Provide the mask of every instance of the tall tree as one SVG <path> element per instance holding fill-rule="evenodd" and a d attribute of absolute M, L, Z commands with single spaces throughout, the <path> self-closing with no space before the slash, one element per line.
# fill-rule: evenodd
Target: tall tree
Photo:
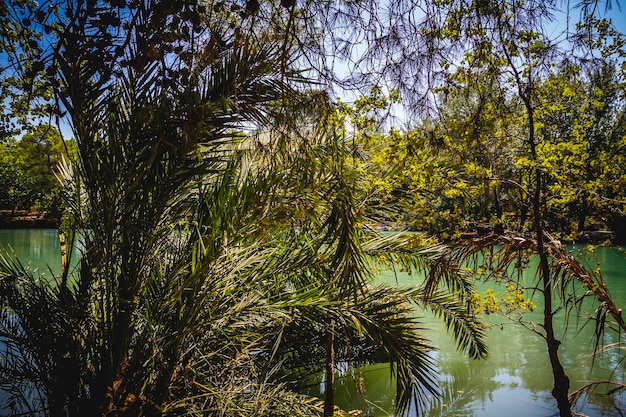
<path fill-rule="evenodd" d="M 569 382 L 558 353 L 560 342 L 557 338 L 554 326 L 554 316 L 561 308 L 555 303 L 554 284 L 564 277 L 552 266 L 550 256 L 553 252 L 550 234 L 546 230 L 546 173 L 538 151 L 546 139 L 538 125 L 538 111 L 547 104 L 539 93 L 542 83 L 550 77 L 553 61 L 564 59 L 564 51 L 556 41 L 546 36 L 545 28 L 549 22 L 552 3 L 507 2 L 486 3 L 478 2 L 470 4 L 451 2 L 442 21 L 430 28 L 434 37 L 442 42 L 461 41 L 462 62 L 458 63 L 443 61 L 458 66 L 457 72 L 465 73 L 468 84 L 485 75 L 514 91 L 523 109 L 522 120 L 524 124 L 523 141 L 529 175 L 528 185 L 526 189 L 531 207 L 532 227 L 534 238 L 533 250 L 539 258 L 537 286 L 542 296 L 544 304 L 543 309 L 542 335 L 546 344 L 554 379 L 553 394 L 561 416 L 572 416 L 572 411 L 568 400 Z M 471 50 L 462 49 L 466 46 L 472 46 Z M 619 316 L 614 312 L 617 321 Z"/>
<path fill-rule="evenodd" d="M 362 238 L 359 200 L 355 198 L 343 157 L 344 141 L 331 130 L 300 143 L 307 158 L 299 157 L 296 142 L 310 126 L 284 122 L 308 103 L 298 90 L 303 80 L 295 66 L 302 55 L 292 54 L 293 4 L 202 4 L 172 1 L 64 2 L 41 17 L 45 3 L 13 4 L 36 17 L 46 49 L 39 54 L 59 108 L 65 110 L 79 147 L 76 162 L 59 166 L 66 180 L 63 230 L 71 245 L 80 240 L 81 255 L 53 283 L 42 282 L 16 260 L 3 255 L 0 276 L 3 309 L 0 314 L 0 331 L 6 346 L 1 356 L 0 384 L 9 394 L 7 406 L 13 414 L 138 416 L 191 414 L 198 415 L 312 415 L 320 412 L 319 404 L 288 389 L 293 380 L 275 377 L 281 368 L 274 359 L 291 357 L 282 340 L 285 327 L 294 330 L 316 321 L 312 334 L 329 334 L 327 353 L 341 347 L 343 357 L 354 358 L 362 347 L 373 348 L 372 361 L 390 361 L 398 382 L 398 409 L 407 409 L 411 401 L 424 404 L 426 392 L 436 392 L 432 362 L 413 313 L 404 302 L 432 302 L 456 332 L 460 347 L 479 357 L 486 353 L 481 331 L 463 305 L 464 292 L 455 290 L 470 285 L 436 262 L 429 291 L 364 287 L 372 270 L 365 253 L 374 259 L 395 248 L 391 241 Z M 280 138 L 269 154 L 254 155 L 254 150 L 269 145 L 262 136 L 250 138 L 245 132 L 266 130 Z M 397 255 L 415 266 L 423 253 Z M 333 340 L 341 329 L 359 343 Z M 448 296 L 437 291 L 438 283 L 456 289 Z M 332 385 L 328 392 L 328 410 L 332 405 Z M 332 359 L 319 362 L 334 369 Z M 292 377 L 303 364 L 296 360 Z M 300 182 L 281 182 L 293 177 Z"/>

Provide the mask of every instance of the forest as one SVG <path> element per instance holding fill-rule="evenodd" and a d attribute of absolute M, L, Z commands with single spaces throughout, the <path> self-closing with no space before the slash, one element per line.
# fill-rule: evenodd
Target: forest
<path fill-rule="evenodd" d="M 388 362 L 395 391 L 395 415 L 424 415 L 441 394 L 432 344 L 424 335 L 418 313 L 428 310 L 440 319 L 462 353 L 479 361 L 490 354 L 483 315 L 496 312 L 510 318 L 532 307 L 528 292 L 541 299 L 542 319 L 531 330 L 542 338 L 552 373 L 555 410 L 562 417 L 574 416 L 583 395 L 600 389 L 612 396 L 625 395 L 624 360 L 614 378 L 573 391 L 561 358 L 555 318 L 595 328 L 589 355 L 625 349 L 626 324 L 598 269 L 588 269 L 562 243 L 623 244 L 626 240 L 626 38 L 606 15 L 621 4 L 607 1 L 507 0 L 339 1 L 305 0 L 7 0 L 0 5 L 0 210 L 6 215 L 28 212 L 55 214 L 64 258 L 61 273 L 46 281 L 5 249 L 0 254 L 0 409 L 14 416 L 341 416 L 365 414 L 335 406 L 336 369 Z M 381 270 L 406 271 L 416 276 L 414 286 L 384 285 L 375 278 Z M 506 282 L 507 293 L 499 300 L 486 300 L 474 290 L 477 282 Z M 323 397 L 303 393 L 312 375 L 323 375 Z M 582 302 L 594 302 L 593 315 L 580 315 Z M 531 284 L 521 279 L 522 270 L 537 269 Z"/>
<path fill-rule="evenodd" d="M 461 73 L 450 76 L 461 79 L 454 88 L 446 87 L 436 93 L 437 116 L 422 117 L 408 129 L 406 123 L 390 120 L 394 105 L 402 105 L 397 89 L 385 94 L 380 86 L 372 87 L 349 104 L 337 100 L 334 111 L 341 121 L 342 135 L 353 138 L 356 155 L 350 156 L 362 177 L 366 193 L 376 194 L 379 227 L 397 230 L 417 230 L 448 240 L 494 231 L 501 233 L 505 230 L 523 232 L 531 230 L 529 174 L 532 163 L 524 144 L 523 111 L 518 97 L 507 97 L 507 90 L 481 79 L 481 86 L 461 80 L 467 76 Z M 619 65 L 610 60 L 599 60 L 586 70 L 568 63 L 555 63 L 552 73 L 535 88 L 542 104 L 536 111 L 536 121 L 541 139 L 537 152 L 537 161 L 542 167 L 545 192 L 545 224 L 558 238 L 571 242 L 604 241 L 623 243 L 626 238 L 625 196 L 626 113 L 623 100 L 623 87 Z M 0 209 L 8 212 L 27 211 L 59 213 L 61 183 L 57 179 L 58 165 L 67 154 L 76 154 L 74 138 L 62 139 L 58 128 L 47 123 L 34 125 L 19 139 L 6 134 L 0 152 Z"/>

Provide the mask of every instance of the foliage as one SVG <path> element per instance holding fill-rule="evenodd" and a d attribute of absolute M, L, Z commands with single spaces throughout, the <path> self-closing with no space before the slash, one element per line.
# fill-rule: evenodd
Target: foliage
<path fill-rule="evenodd" d="M 76 136 L 77 158 L 58 167 L 65 178 L 63 235 L 82 249 L 80 262 L 50 283 L 41 282 L 11 257 L 3 257 L 0 278 L 4 307 L 0 328 L 9 348 L 3 352 L 0 383 L 9 394 L 9 411 L 49 415 L 310 415 L 335 413 L 333 377 L 336 361 L 357 364 L 387 361 L 397 383 L 397 412 L 426 406 L 426 394 L 438 392 L 430 344 L 422 337 L 414 309 L 430 308 L 444 320 L 462 349 L 474 358 L 486 355 L 482 329 L 467 302 L 473 298 L 472 283 L 455 262 L 477 252 L 448 252 L 443 246 L 422 250 L 403 234 L 383 238 L 373 231 L 381 224 L 404 220 L 400 208 L 410 206 L 413 225 L 454 238 L 472 222 L 489 223 L 499 233 L 512 224 L 536 236 L 506 243 L 504 267 L 520 249 L 541 256 L 537 285 L 545 299 L 543 328 L 555 376 L 555 394 L 563 414 L 568 416 L 567 379 L 558 358 L 551 316 L 563 306 L 577 305 L 552 288 L 563 289 L 586 273 L 560 251 L 544 228 L 561 224 L 565 215 L 577 216 L 583 228 L 588 217 L 620 217 L 622 184 L 612 185 L 623 173 L 604 162 L 622 151 L 623 115 L 617 99 L 622 77 L 607 60 L 586 73 L 570 62 L 557 66 L 565 52 L 543 34 L 556 4 L 536 1 L 471 2 L 448 0 L 419 4 L 402 0 L 379 2 L 205 2 L 164 0 L 12 1 L 1 5 L 0 48 L 9 65 L 2 69 L 3 136 L 15 136 L 15 124 L 45 112 L 66 119 Z M 388 80 L 398 90 L 376 87 L 352 105 L 334 105 L 326 92 L 313 90 L 340 80 L 331 72 L 334 58 L 352 59 L 354 50 L 364 51 L 344 86 Z M 608 22 L 595 20 L 586 2 L 579 45 L 600 49 L 604 55 L 620 53 L 621 41 Z M 440 107 L 415 130 L 384 129 L 380 115 L 400 101 L 401 92 L 413 115 L 430 103 Z M 412 288 L 378 287 L 372 284 L 374 270 L 390 266 L 426 272 L 423 285 Z M 326 370 L 325 404 L 295 393 L 305 374 Z M 592 280 L 583 283 L 602 304 L 598 322 L 614 309 L 601 285 Z M 24 150 L 52 157 L 43 136 L 24 136 Z M 581 209 L 570 195 L 588 190 L 602 181 L 598 197 L 586 196 Z M 528 307 L 514 285 L 508 307 Z M 590 170 L 581 162 L 596 157 L 600 162 Z M 493 248 L 493 242 L 481 241 L 480 248 Z M 567 179 L 585 175 L 570 186 Z"/>
<path fill-rule="evenodd" d="M 321 112 L 287 119 L 312 103 L 322 104 L 323 94 L 304 94 L 303 78 L 295 66 L 289 34 L 293 5 L 267 5 L 269 11 L 252 2 L 235 10 L 235 4 L 207 8 L 194 2 L 66 2 L 48 17 L 56 23 L 39 39 L 49 43 L 50 82 L 70 120 L 77 144 L 76 160 L 58 167 L 65 181 L 62 231 L 70 246 L 78 245 L 82 255 L 50 283 L 40 280 L 9 255 L 2 258 L 0 284 L 3 305 L 0 334 L 8 347 L 1 355 L 0 385 L 9 395 L 5 405 L 12 414 L 137 416 L 170 415 L 319 415 L 320 403 L 293 390 L 303 383 L 304 370 L 335 367 L 327 354 L 336 350 L 338 359 L 359 363 L 389 361 L 397 383 L 397 411 L 406 410 L 412 402 L 423 408 L 427 393 L 436 394 L 437 389 L 430 344 L 421 335 L 414 308 L 429 307 L 439 312 L 463 349 L 475 358 L 486 355 L 484 336 L 473 315 L 466 310 L 462 288 L 471 292 L 471 284 L 451 265 L 440 264 L 433 253 L 410 248 L 406 236 L 381 238 L 369 228 L 367 194 L 349 160 L 345 133 Z M 376 266 L 391 259 L 429 271 L 428 286 L 420 288 L 374 287 L 371 281 Z M 30 4 L 32 14 L 43 6 Z"/>
<path fill-rule="evenodd" d="M 58 192 L 60 184 L 56 177 L 58 166 L 64 156 L 69 157 L 74 153 L 73 142 L 64 142 L 57 129 L 49 125 L 39 125 L 33 130 L 27 133 L 19 140 L 8 138 L 0 145 L 1 183 L 0 189 L 1 201 L 0 209 L 11 210 L 21 210 L 58 211 Z"/>
<path fill-rule="evenodd" d="M 468 226 L 467 216 L 476 221 L 488 222 L 497 235 L 503 234 L 507 212 L 517 214 L 520 229 L 532 232 L 537 242 L 530 252 L 538 255 L 537 281 L 533 284 L 543 299 L 543 330 L 554 378 L 553 393 L 562 416 L 573 415 L 568 398 L 569 380 L 557 354 L 560 343 L 555 337 L 553 321 L 555 313 L 568 304 L 563 291 L 560 299 L 555 296 L 563 265 L 552 263 L 551 239 L 545 230 L 553 230 L 573 236 L 591 215 L 587 204 L 592 200 L 583 195 L 597 192 L 587 183 L 598 175 L 587 171 L 587 151 L 596 138 L 621 134 L 621 125 L 613 124 L 622 109 L 602 120 L 602 110 L 621 102 L 608 97 L 605 103 L 601 98 L 602 85 L 607 93 L 620 90 L 621 76 L 614 78 L 609 73 L 618 74 L 614 63 L 607 59 L 609 54 L 620 57 L 621 52 L 613 47 L 623 42 L 619 34 L 612 30 L 613 39 L 606 38 L 610 23 L 595 21 L 586 30 L 598 29 L 602 56 L 587 67 L 583 55 L 568 54 L 568 46 L 560 39 L 551 39 L 546 34 L 554 4 L 543 2 L 450 2 L 440 2 L 437 13 L 428 10 L 418 33 L 426 36 L 425 41 L 432 49 L 423 68 L 440 77 L 437 91 L 444 106 L 435 119 L 426 119 L 426 128 L 413 135 L 414 140 L 396 152 L 395 144 L 387 147 L 395 153 L 384 161 L 402 168 L 409 167 L 413 176 L 401 175 L 399 180 L 418 192 L 414 211 L 418 226 L 436 231 L 444 238 L 454 237 Z M 620 200 L 608 196 L 603 199 L 617 216 L 623 210 Z M 568 267 L 568 272 L 581 279 L 588 275 L 573 262 Z M 577 226 L 563 224 L 563 219 L 571 219 L 576 210 L 583 213 Z M 592 89 L 575 89 L 575 83 L 588 84 L 591 79 Z M 575 79 L 582 67 L 590 70 L 588 76 Z M 489 297 L 491 310 L 500 310 L 494 297 Z M 603 304 L 607 297 L 590 291 Z M 597 75 L 604 71 L 607 76 L 602 82 Z M 392 42 L 403 43 L 394 35 Z M 511 147 L 502 153 L 500 146 Z M 420 70 L 407 64 L 404 68 Z M 564 215 L 565 208 L 572 210 Z"/>
<path fill-rule="evenodd" d="M 443 239 L 457 238 L 463 232 L 484 232 L 491 230 L 501 233 L 505 230 L 529 231 L 532 227 L 530 192 L 533 186 L 533 168 L 540 166 L 545 183 L 545 226 L 559 237 L 575 241 L 582 237 L 578 233 L 587 230 L 614 230 L 617 243 L 622 237 L 619 222 L 624 211 L 621 167 L 623 126 L 623 80 L 617 64 L 609 59 L 597 58 L 592 65 L 546 62 L 543 73 L 534 74 L 532 94 L 537 160 L 530 155 L 527 140 L 529 129 L 520 95 L 515 93 L 514 77 L 509 77 L 510 67 L 492 57 L 499 54 L 492 45 L 478 57 L 468 51 L 456 68 L 448 70 L 446 83 L 434 90 L 438 103 L 437 116 L 423 118 L 418 126 L 404 132 L 392 129 L 374 136 L 380 145 L 369 149 L 373 170 L 369 175 L 379 183 L 385 178 L 384 187 L 388 203 L 402 205 L 406 221 L 417 229 L 439 234 Z M 524 64 L 511 61 L 520 76 L 525 73 Z"/>

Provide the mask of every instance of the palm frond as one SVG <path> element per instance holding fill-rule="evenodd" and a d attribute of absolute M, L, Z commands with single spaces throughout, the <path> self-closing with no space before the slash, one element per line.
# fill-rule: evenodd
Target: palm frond
<path fill-rule="evenodd" d="M 584 264 L 567 251 L 560 242 L 545 232 L 546 241 L 544 246 L 549 259 L 549 266 L 551 274 L 551 286 L 556 294 L 560 299 L 564 308 L 568 311 L 567 320 L 569 320 L 569 312 L 576 311 L 580 318 L 582 311 L 583 301 L 587 299 L 593 299 L 596 307 L 593 315 L 585 318 L 594 323 L 594 335 L 595 351 L 600 352 L 604 334 L 607 328 L 612 328 L 623 335 L 626 331 L 626 324 L 622 316 L 621 310 L 617 307 L 604 282 L 601 275 L 587 269 Z M 455 261 L 460 263 L 475 259 L 478 254 L 484 255 L 482 259 L 488 273 L 497 278 L 518 279 L 526 268 L 528 263 L 528 257 L 537 251 L 536 241 L 530 238 L 518 236 L 512 237 L 497 235 L 489 235 L 485 237 L 473 239 L 460 245 L 454 252 L 452 256 Z"/>
<path fill-rule="evenodd" d="M 9 395 L 15 410 L 30 410 L 39 408 L 53 414 L 67 406 L 67 397 L 79 398 L 87 394 L 83 382 L 87 375 L 83 374 L 85 359 L 92 353 L 85 330 L 91 328 L 87 306 L 77 295 L 79 288 L 75 285 L 64 287 L 35 275 L 20 263 L 17 259 L 6 254 L 0 254 L 0 296 L 3 300 L 0 318 L 0 337 L 4 345 L 1 356 L 0 384 Z"/>
<path fill-rule="evenodd" d="M 420 296 L 419 300 L 425 307 L 430 309 L 437 317 L 442 317 L 447 328 L 452 334 L 457 343 L 458 349 L 463 352 L 467 352 L 470 357 L 474 359 L 485 358 L 488 356 L 488 350 L 484 326 L 470 310 L 466 301 L 448 292 L 437 291 L 429 297 Z"/>
<path fill-rule="evenodd" d="M 572 285 L 581 285 L 586 291 L 584 297 L 593 297 L 606 312 L 614 319 L 621 331 L 626 331 L 626 324 L 621 316 L 621 312 L 614 303 L 606 286 L 602 281 L 602 277 L 590 271 L 579 261 L 566 250 L 560 242 L 547 233 L 545 233 L 547 240 L 545 247 L 550 260 L 550 269 L 552 273 L 552 285 L 564 302 L 579 304 L 583 297 L 571 297 L 570 290 L 575 290 Z M 513 273 L 520 274 L 527 265 L 527 257 L 536 252 L 536 241 L 530 238 L 518 236 L 510 237 L 499 235 L 490 235 L 469 240 L 461 244 L 450 256 L 458 263 L 466 262 L 473 259 L 479 254 L 485 255 L 482 259 L 489 273 L 509 276 Z"/>
<path fill-rule="evenodd" d="M 396 380 L 396 408 L 400 414 L 407 412 L 412 403 L 418 411 L 427 407 L 429 396 L 438 396 L 437 371 L 434 358 L 431 353 L 434 347 L 420 333 L 419 323 L 412 310 L 408 307 L 409 293 L 397 288 L 381 287 L 370 291 L 352 307 L 336 318 L 341 319 L 345 326 L 352 329 L 374 346 L 374 361 L 379 362 L 389 362 L 391 366 L 391 376 Z"/>
<path fill-rule="evenodd" d="M 449 256 L 452 250 L 448 245 L 422 241 L 421 236 L 410 233 L 390 233 L 385 235 L 375 235 L 363 243 L 363 250 L 375 261 L 383 261 L 382 266 L 394 269 L 399 266 L 404 271 L 423 275 L 423 298 L 428 299 L 438 288 L 442 286 L 452 293 L 460 292 L 470 294 L 473 290 L 473 283 L 464 275 L 459 263 Z"/>
<path fill-rule="evenodd" d="M 607 389 L 601 394 L 605 394 L 609 398 L 614 398 L 625 392 L 626 392 L 626 384 L 622 382 L 614 380 L 599 380 L 588 383 L 569 394 L 569 400 L 572 405 L 579 403 L 584 398 L 589 395 L 596 393 L 604 386 Z M 623 416 L 623 410 L 618 403 L 614 403 L 615 410 Z"/>

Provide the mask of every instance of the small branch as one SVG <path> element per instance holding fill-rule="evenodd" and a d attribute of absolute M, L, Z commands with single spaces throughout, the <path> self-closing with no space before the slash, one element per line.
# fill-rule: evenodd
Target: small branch
<path fill-rule="evenodd" d="M 523 192 L 526 196 L 530 196 L 531 194 L 519 183 L 514 180 L 510 179 L 496 177 L 487 178 L 487 179 L 493 181 L 498 181 L 514 185 L 516 187 Z"/>

